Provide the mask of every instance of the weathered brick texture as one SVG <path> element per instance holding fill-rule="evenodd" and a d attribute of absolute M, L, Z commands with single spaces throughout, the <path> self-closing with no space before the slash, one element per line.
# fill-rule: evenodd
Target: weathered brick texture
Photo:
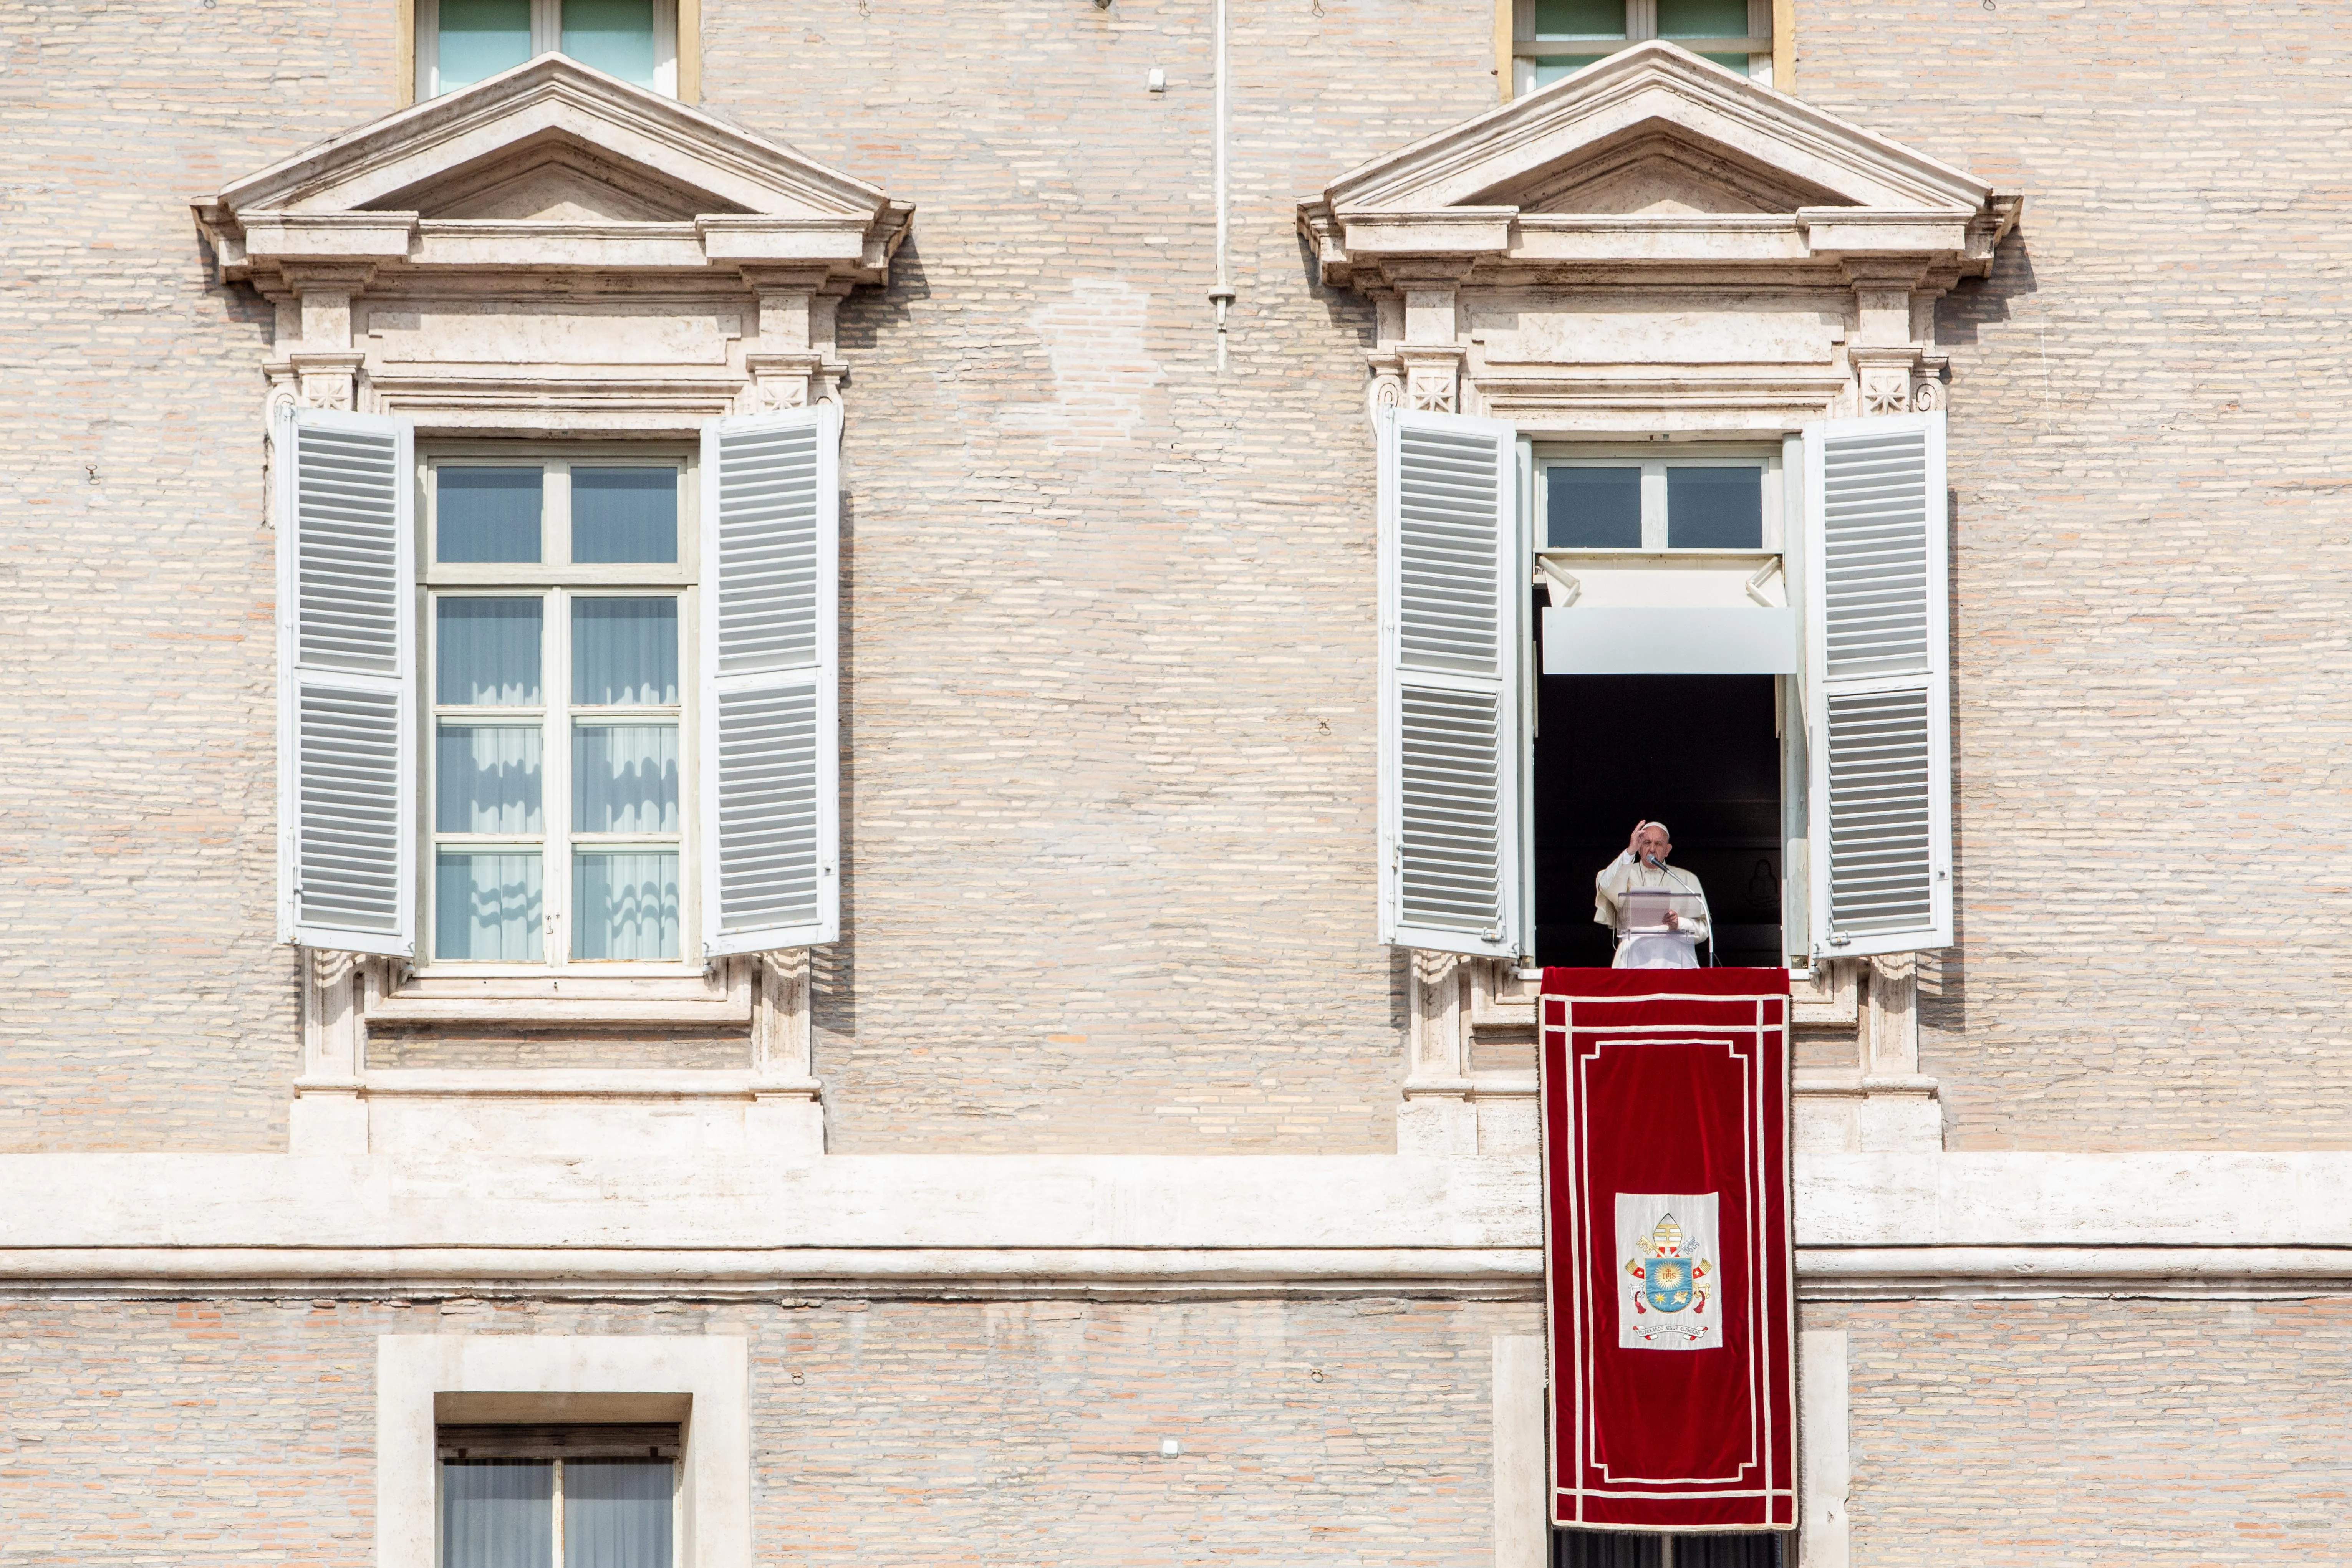
<path fill-rule="evenodd" d="M 283 1148 L 284 1100 L 297 1061 L 295 966 L 272 942 L 274 798 L 271 536 L 263 530 L 260 359 L 268 342 L 269 309 L 248 290 L 215 288 L 187 205 L 228 180 L 393 106 L 389 6 L 182 4 L 7 6 L 0 137 L 0 449 L 7 453 L 0 539 L 0 658 L 11 691 L 0 719 L 8 813 L 0 842 L 0 1148 Z"/>
<path fill-rule="evenodd" d="M 1874 1568 L 2042 1568 L 2053 1564 L 2343 1563 L 2352 1534 L 2352 1464 L 2337 1437 L 2341 1386 L 2352 1372 L 2352 1302 L 2326 1301 L 1921 1301 L 1807 1309 L 1804 1327 L 1844 1327 L 1850 1338 L 1853 1562 Z"/>
<path fill-rule="evenodd" d="M 1954 1147 L 2342 1147 L 2352 1139 L 2352 1052 L 2342 1020 L 2352 936 L 2345 759 L 2352 735 L 2345 603 L 2352 595 L 2347 270 L 2352 264 L 2352 120 L 2342 111 L 2343 12 L 2328 5 L 2100 6 L 1804 0 L 1799 33 L 1801 94 L 2028 195 L 2027 214 L 1994 277 L 1949 299 L 1937 330 L 1951 349 L 1958 837 L 1962 946 L 1928 1015 L 1922 1068 L 1944 1078 Z"/>
<path fill-rule="evenodd" d="M 1292 204 L 1337 172 L 1491 102 L 1488 8 L 1358 2 L 1235 14 L 1232 366 L 1213 373 L 1207 12 L 1168 4 L 704 7 L 707 103 L 920 205 L 892 286 L 847 304 L 847 939 L 821 966 L 818 1060 L 839 1150 L 1348 1151 L 1390 1148 L 1402 1021 L 1395 965 L 1372 941 L 1372 473 L 1360 397 L 1366 307 L 1317 287 L 1291 227 Z M 1940 313 L 1953 375 L 1961 944 L 1930 1001 L 1922 1067 L 1944 1079 L 1957 1147 L 2340 1146 L 2352 1137 L 2352 1062 L 2338 1019 L 2347 963 L 2345 537 L 2346 121 L 2334 6 L 2074 6 L 1805 2 L 1799 87 L 1811 100 L 2030 195 L 2022 234 Z M 149 4 L 17 7 L 0 94 L 7 226 L 0 421 L 9 471 L 0 632 L 17 698 L 5 716 L 10 826 L 0 850 L 0 1148 L 277 1148 L 296 1050 L 291 961 L 272 945 L 271 540 L 260 527 L 260 301 L 211 286 L 185 201 L 393 105 L 391 7 Z"/>
<path fill-rule="evenodd" d="M 1067 1302 L 704 1306 L 297 1302 L 14 1304 L 0 1312 L 0 1371 L 10 1412 L 0 1462 L 8 1505 L 0 1564 L 278 1563 L 360 1568 L 373 1561 L 374 1335 L 386 1332 L 745 1333 L 752 1352 L 755 1553 L 772 1564 L 972 1563 L 1109 1564 L 1320 1561 L 1483 1568 L 1492 1561 L 1491 1336 L 1536 1329 L 1528 1308 L 1398 1301 L 1112 1305 Z"/>

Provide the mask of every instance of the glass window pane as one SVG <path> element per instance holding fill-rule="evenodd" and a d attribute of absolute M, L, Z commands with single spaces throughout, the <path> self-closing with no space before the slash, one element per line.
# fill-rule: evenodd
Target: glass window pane
<path fill-rule="evenodd" d="M 580 725 L 573 730 L 573 831 L 583 833 L 670 834 L 679 831 L 677 729 L 675 725 Z"/>
<path fill-rule="evenodd" d="M 1709 53 L 1703 54 L 1700 58 L 1725 67 L 1742 76 L 1749 75 L 1750 56 L 1745 54 L 1728 54 Z"/>
<path fill-rule="evenodd" d="M 678 653 L 677 598 L 668 596 L 656 598 L 575 598 L 572 606 L 572 701 L 582 705 L 667 706 L 677 702 Z"/>
<path fill-rule="evenodd" d="M 541 858 L 536 851 L 501 851 L 440 852 L 436 866 L 436 958 L 449 960 L 536 963 L 541 958 Z"/>
<path fill-rule="evenodd" d="M 439 28 L 437 37 L 438 89 L 445 93 L 474 83 L 527 60 L 530 56 L 530 0 L 439 0 Z"/>
<path fill-rule="evenodd" d="M 1658 36 L 1666 38 L 1698 37 L 1744 37 L 1748 36 L 1748 11 L 1747 0 L 1657 0 Z"/>
<path fill-rule="evenodd" d="M 465 1461 L 443 1461 L 442 1568 L 547 1568 L 553 1552 L 553 1465 L 550 1461 L 505 1459 Z"/>
<path fill-rule="evenodd" d="M 535 468 L 441 467 L 436 470 L 436 559 L 444 563 L 538 563 L 541 558 L 542 469 Z"/>
<path fill-rule="evenodd" d="M 1761 550 L 1762 546 L 1761 501 L 1762 468 L 1757 467 L 1667 468 L 1668 545 L 1675 549 Z"/>
<path fill-rule="evenodd" d="M 538 726 L 444 725 L 440 728 L 436 758 L 436 826 L 439 832 L 513 835 L 541 832 L 541 731 Z"/>
<path fill-rule="evenodd" d="M 675 563 L 677 559 L 677 470 L 671 468 L 575 468 L 572 474 L 572 559 L 576 563 Z"/>
<path fill-rule="evenodd" d="M 628 82 L 650 89 L 655 86 L 654 20 L 652 0 L 563 0 L 562 53 Z"/>
<path fill-rule="evenodd" d="M 671 1568 L 673 1465 L 667 1460 L 574 1460 L 566 1462 L 564 1479 L 564 1568 Z"/>
<path fill-rule="evenodd" d="M 437 600 L 436 701 L 444 705 L 532 706 L 541 703 L 543 604 L 540 598 L 444 598 Z"/>
<path fill-rule="evenodd" d="M 1594 63 L 1605 57 L 1596 56 L 1556 57 L 1534 61 L 1534 86 L 1538 88 L 1547 86 Z"/>
<path fill-rule="evenodd" d="M 1605 37 L 1621 38 L 1626 35 L 1625 0 L 1536 0 L 1534 23 L 1538 38 Z"/>
<path fill-rule="evenodd" d="M 668 960 L 679 956 L 678 856 L 676 851 L 581 851 L 573 857 L 573 958 L 584 960 Z"/>
<path fill-rule="evenodd" d="M 1641 474 L 1640 467 L 1596 468 L 1554 466 L 1547 470 L 1547 548 L 1640 549 L 1642 544 Z"/>

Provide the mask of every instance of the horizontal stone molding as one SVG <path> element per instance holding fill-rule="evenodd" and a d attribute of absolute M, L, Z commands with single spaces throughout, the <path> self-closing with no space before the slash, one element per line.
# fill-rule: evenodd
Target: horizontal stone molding
<path fill-rule="evenodd" d="M 1538 1165 L 1527 1157 L 775 1156 L 756 1151 L 729 1155 L 503 1161 L 494 1184 L 466 1157 L 69 1154 L 0 1157 L 0 1289 L 16 1293 L 299 1293 L 305 1286 L 434 1295 L 481 1292 L 770 1295 L 808 1289 L 919 1295 L 1150 1293 L 1531 1295 L 1541 1274 Z M 2150 1153 L 1800 1154 L 1794 1187 L 1801 1289 L 1810 1298 L 2041 1294 L 2289 1295 L 2352 1293 L 2352 1152 L 2296 1154 Z"/>
<path fill-rule="evenodd" d="M 364 1298 L 440 1300 L 467 1298 L 772 1300 L 802 1298 L 936 1300 L 1081 1299 L 1159 1300 L 1401 1297 L 1448 1300 L 1540 1300 L 1543 1266 L 1540 1248 L 1154 1249 L 1150 1248 L 792 1248 L 750 1249 L 266 1247 L 18 1249 L 0 1252 L 0 1299 L 305 1298 L 323 1291 Z M 1798 1293 L 1802 1301 L 2020 1298 L 2285 1299 L 2352 1295 L 2352 1247 L 2043 1247 L 1799 1248 Z"/>

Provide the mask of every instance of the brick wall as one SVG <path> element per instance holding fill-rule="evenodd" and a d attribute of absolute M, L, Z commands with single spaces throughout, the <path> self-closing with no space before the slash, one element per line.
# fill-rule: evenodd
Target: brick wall
<path fill-rule="evenodd" d="M 1068 1302 L 705 1306 L 290 1301 L 14 1304 L 0 1312 L 0 1381 L 11 1412 L 0 1455 L 10 1523 L 0 1534 L 0 1564 L 282 1563 L 360 1568 L 373 1561 L 374 1335 L 386 1332 L 745 1333 L 752 1366 L 755 1552 L 762 1563 L 806 1564 L 1003 1562 L 1041 1564 L 1335 1561 L 1486 1568 L 1492 1562 L 1491 1336 L 1535 1331 L 1530 1308 L 1397 1301 L 1111 1305 Z M 1184 1452 L 1160 1458 L 1161 1439 L 1173 1436 Z"/>
<path fill-rule="evenodd" d="M 1487 8 L 1358 2 L 1241 16 L 1234 47 L 1233 367 L 1213 374 L 1206 11 L 1162 4 L 741 6 L 705 6 L 709 106 L 919 204 L 893 286 L 848 304 L 846 940 L 821 966 L 818 1057 L 840 1150 L 1353 1151 L 1388 1148 L 1401 1055 L 1398 970 L 1372 940 L 1372 475 L 1360 402 L 1364 306 L 1317 288 L 1291 226 L 1292 204 L 1340 169 L 1466 116 L 1492 100 Z M 2093 7 L 1805 2 L 1799 82 L 1811 100 L 2030 195 L 2029 215 L 1994 279 L 1951 300 L 1962 946 L 1931 988 L 1922 1067 L 1945 1079 L 1956 1147 L 2324 1146 L 2352 1139 L 2340 1013 L 2352 856 L 2342 830 L 2346 574 L 2345 153 L 2332 8 Z M 258 396 L 267 312 L 247 291 L 211 288 L 185 201 L 392 104 L 390 7 L 147 5 L 25 13 L 0 89 L 8 226 L 0 420 L 10 464 L 0 629 L 19 693 L 5 717 L 11 827 L 0 850 L 0 1148 L 277 1148 L 296 1056 L 291 962 L 271 944 L 270 539 L 260 529 Z"/>
<path fill-rule="evenodd" d="M 2352 1466 L 2338 1438 L 2337 1391 L 2352 1370 L 2352 1302 L 2342 1301 L 1926 1301 L 1807 1308 L 1804 1327 L 1843 1327 L 1849 1333 L 1853 1563 L 1874 1568 L 2042 1568 L 2050 1563 L 2342 1563 L 2352 1531 Z"/>
<path fill-rule="evenodd" d="M 1234 51 L 1231 275 L 1237 289 L 1228 374 L 1214 374 L 1208 12 L 1202 6 L 1126 0 L 1108 12 L 992 0 L 970 7 L 827 9 L 803 32 L 728 5 L 709 9 L 707 95 L 749 122 L 919 204 L 890 296 L 859 295 L 844 310 L 852 610 L 847 945 L 818 992 L 818 1055 L 837 1150 L 1391 1150 L 1402 997 L 1373 930 L 1374 584 L 1370 437 L 1360 409 L 1369 307 L 1317 287 L 1295 229 L 1295 202 L 1356 162 L 1470 114 L 1492 100 L 1490 16 L 1475 6 L 1291 7 L 1244 13 Z M 935 52 L 943 27 L 973 51 L 960 64 Z M 788 69 L 810 91 L 767 90 Z"/>
<path fill-rule="evenodd" d="M 8 806 L 0 872 L 0 1148 L 282 1148 L 285 1091 L 298 1059 L 292 959 L 273 947 L 272 543 L 262 524 L 259 360 L 268 341 L 268 309 L 248 291 L 211 288 L 188 201 L 392 104 L 393 37 L 371 8 L 257 1 L 210 8 L 188 4 L 14 7 L 0 83 L 0 221 L 9 237 L 0 266 L 0 446 L 8 455 L 0 490 L 0 651 L 12 692 L 0 715 Z"/>
<path fill-rule="evenodd" d="M 2342 607 L 2352 593 L 2347 268 L 2352 265 L 2352 121 L 2342 112 L 2341 8 L 2326 5 L 2099 6 L 1803 2 L 1798 39 L 1802 95 L 2028 195 L 2027 213 L 1994 278 L 1948 300 L 1938 331 L 1951 348 L 1960 949 L 1929 1009 L 1922 1068 L 1944 1078 L 1954 1147 L 2342 1147 L 2352 1139 L 2352 1060 L 2341 1018 L 2352 926 L 2345 766 L 2352 714 L 2341 690 L 2352 655 Z"/>

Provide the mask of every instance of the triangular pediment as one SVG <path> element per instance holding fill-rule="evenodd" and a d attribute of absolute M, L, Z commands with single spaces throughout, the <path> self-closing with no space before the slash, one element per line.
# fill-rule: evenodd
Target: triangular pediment
<path fill-rule="evenodd" d="M 707 213 L 741 213 L 748 209 L 712 192 L 685 186 L 674 176 L 621 162 L 567 136 L 551 132 L 531 142 L 505 147 L 471 165 L 457 168 L 369 203 L 370 210 L 415 211 L 422 220 L 572 223 L 681 222 Z"/>
<path fill-rule="evenodd" d="M 236 218 L 404 212 L 427 219 L 556 223 L 682 221 L 710 215 L 747 215 L 794 220 L 873 220 L 891 205 L 882 192 L 791 149 L 724 123 L 690 107 L 551 53 L 454 93 L 396 112 L 230 184 L 219 201 Z"/>
<path fill-rule="evenodd" d="M 1433 214 L 1451 208 L 1514 208 L 1521 213 L 1660 216 L 1790 214 L 1807 207 L 1848 206 L 1883 210 L 1979 212 L 1993 193 L 1974 176 L 1817 110 L 1660 40 L 1637 46 L 1514 101 L 1351 171 L 1328 185 L 1323 198 L 1333 213 Z"/>
<path fill-rule="evenodd" d="M 1753 215 L 1792 212 L 1809 206 L 1852 205 L 1824 187 L 1803 181 L 1719 144 L 1710 144 L 1670 126 L 1652 122 L 1583 150 L 1580 153 L 1474 195 L 1472 205 L 1512 205 L 1524 214 L 1580 214 L 1635 216 Z"/>

